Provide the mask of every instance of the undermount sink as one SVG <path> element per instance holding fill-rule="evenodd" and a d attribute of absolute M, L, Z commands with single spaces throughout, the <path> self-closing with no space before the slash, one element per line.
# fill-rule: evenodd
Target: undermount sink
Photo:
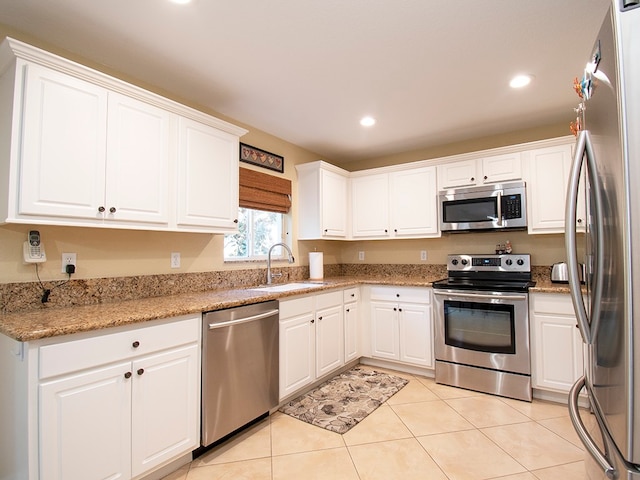
<path fill-rule="evenodd" d="M 250 290 L 258 291 L 271 292 L 286 292 L 305 289 L 312 288 L 326 284 L 323 282 L 310 282 L 296 282 L 284 284 L 279 284 L 267 285 L 255 287 L 250 288 Z"/>

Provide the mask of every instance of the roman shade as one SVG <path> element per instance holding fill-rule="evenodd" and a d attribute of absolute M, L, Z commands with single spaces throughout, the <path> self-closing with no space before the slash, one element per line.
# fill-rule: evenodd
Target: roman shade
<path fill-rule="evenodd" d="M 244 168 L 239 168 L 239 207 L 282 213 L 288 213 L 291 203 L 291 181 L 287 179 Z"/>

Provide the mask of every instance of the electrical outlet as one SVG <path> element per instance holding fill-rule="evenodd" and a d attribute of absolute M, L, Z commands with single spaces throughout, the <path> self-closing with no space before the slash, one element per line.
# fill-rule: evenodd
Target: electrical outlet
<path fill-rule="evenodd" d="M 172 252 L 171 255 L 171 268 L 180 268 L 181 261 L 180 254 L 179 252 Z"/>
<path fill-rule="evenodd" d="M 363 251 L 359 251 L 358 253 L 358 257 L 359 261 L 364 261 L 365 257 L 365 252 Z"/>
<path fill-rule="evenodd" d="M 75 269 L 76 267 L 77 269 L 77 260 L 76 253 L 62 253 L 62 265 L 61 269 L 62 273 L 67 273 L 66 266 L 69 265 L 73 265 Z"/>
<path fill-rule="evenodd" d="M 426 261 L 427 259 L 427 252 L 426 250 L 422 250 L 421 252 L 420 250 L 420 260 L 422 261 Z"/>

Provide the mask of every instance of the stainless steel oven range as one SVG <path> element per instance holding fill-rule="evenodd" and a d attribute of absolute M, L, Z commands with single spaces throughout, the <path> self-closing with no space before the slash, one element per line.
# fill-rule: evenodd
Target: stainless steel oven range
<path fill-rule="evenodd" d="M 522 400 L 532 401 L 528 306 L 528 289 L 536 284 L 531 281 L 530 254 L 512 254 L 492 255 L 449 255 L 447 261 L 448 278 L 433 282 L 435 305 L 435 332 L 436 382 Z"/>

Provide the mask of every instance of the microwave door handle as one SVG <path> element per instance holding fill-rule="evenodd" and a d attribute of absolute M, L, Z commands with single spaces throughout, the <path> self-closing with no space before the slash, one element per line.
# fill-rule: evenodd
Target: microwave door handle
<path fill-rule="evenodd" d="M 502 226 L 503 217 L 502 216 L 502 191 L 498 191 L 497 194 L 497 224 L 498 226 Z"/>

